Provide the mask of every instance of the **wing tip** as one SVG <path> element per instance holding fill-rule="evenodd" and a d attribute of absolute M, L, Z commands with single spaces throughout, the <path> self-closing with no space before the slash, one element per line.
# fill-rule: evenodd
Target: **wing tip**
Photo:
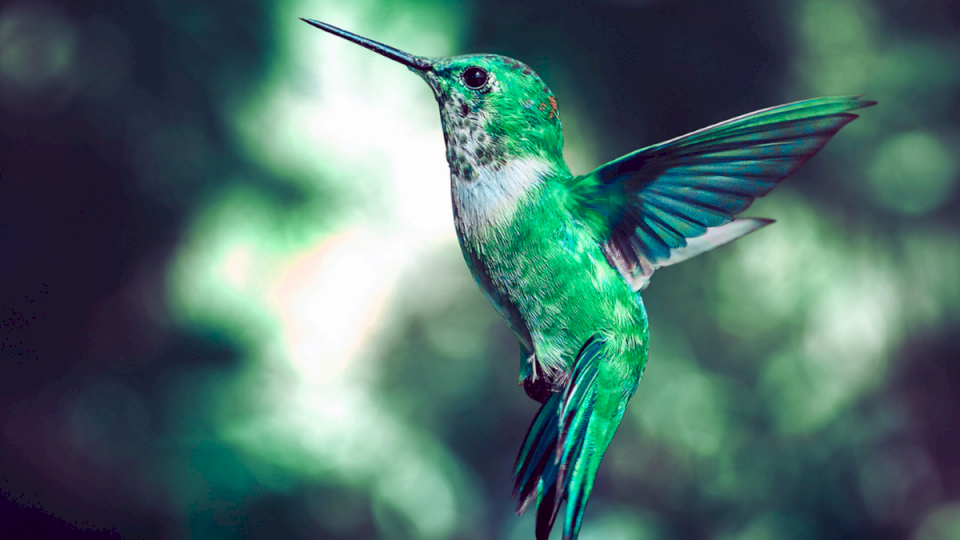
<path fill-rule="evenodd" d="M 863 99 L 865 94 L 856 94 L 854 95 L 849 95 L 827 96 L 800 101 L 795 103 L 810 103 L 812 104 L 817 102 L 838 104 L 846 102 L 843 110 L 835 112 L 832 114 L 844 115 L 848 115 L 855 118 L 859 115 L 848 112 L 875 106 L 879 102 L 868 99 Z"/>
<path fill-rule="evenodd" d="M 742 221 L 749 222 L 753 224 L 752 230 L 748 232 L 753 232 L 762 228 L 770 225 L 776 222 L 776 220 L 767 218 L 737 218 L 733 221 Z"/>
<path fill-rule="evenodd" d="M 864 94 L 859 94 L 855 95 L 843 96 L 852 102 L 851 107 L 847 110 L 851 111 L 875 106 L 879 103 L 876 101 L 867 99 L 863 99 Z M 859 117 L 859 115 L 850 113 L 852 117 Z"/>

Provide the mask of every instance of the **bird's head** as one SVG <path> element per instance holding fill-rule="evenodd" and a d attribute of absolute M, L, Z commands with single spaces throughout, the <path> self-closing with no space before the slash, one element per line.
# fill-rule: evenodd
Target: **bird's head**
<path fill-rule="evenodd" d="M 523 63 L 507 57 L 489 54 L 436 58 L 416 56 L 351 33 L 319 21 L 303 19 L 307 23 L 355 43 L 405 65 L 429 84 L 439 104 L 448 160 L 452 176 L 470 182 L 482 168 L 499 168 L 511 160 L 531 157 L 562 163 L 563 137 L 556 98 L 535 72 Z"/>

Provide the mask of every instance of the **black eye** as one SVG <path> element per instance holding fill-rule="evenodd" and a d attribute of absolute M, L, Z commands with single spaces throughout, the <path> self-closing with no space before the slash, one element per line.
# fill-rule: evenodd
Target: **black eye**
<path fill-rule="evenodd" d="M 464 82 L 470 89 L 480 89 L 488 82 L 488 74 L 486 70 L 478 67 L 469 67 L 463 71 L 462 77 Z"/>

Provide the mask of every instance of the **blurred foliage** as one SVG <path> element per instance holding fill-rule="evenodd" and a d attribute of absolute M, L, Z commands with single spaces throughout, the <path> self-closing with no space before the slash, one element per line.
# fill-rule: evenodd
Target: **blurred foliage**
<path fill-rule="evenodd" d="M 0 473 L 3 491 L 69 522 L 116 529 L 125 538 L 247 538 L 532 539 L 532 515 L 516 518 L 509 498 L 511 465 L 536 406 L 516 385 L 517 343 L 471 280 L 454 238 L 439 117 L 429 89 L 405 68 L 302 24 L 297 16 L 318 18 L 421 55 L 498 52 L 529 63 L 553 89 L 563 110 L 568 160 L 577 173 L 638 148 L 759 108 L 820 95 L 862 93 L 878 101 L 790 180 L 748 211 L 780 222 L 729 247 L 657 273 L 645 295 L 652 330 L 651 363 L 599 474 L 581 539 L 960 539 L 960 440 L 956 428 L 960 382 L 960 238 L 957 184 L 960 174 L 960 8 L 945 0 L 655 1 L 528 2 L 322 1 L 148 2 L 137 5 L 42 0 L 0 6 L 0 282 L 3 440 Z"/>

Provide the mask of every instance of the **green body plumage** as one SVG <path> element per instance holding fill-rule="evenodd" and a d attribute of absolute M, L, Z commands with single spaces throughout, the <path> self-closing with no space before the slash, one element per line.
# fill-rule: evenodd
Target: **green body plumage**
<path fill-rule="evenodd" d="M 638 385 L 647 360 L 649 326 L 640 295 L 655 269 L 682 261 L 768 225 L 770 220 L 733 218 L 819 150 L 853 115 L 849 111 L 874 104 L 855 97 L 822 98 L 776 107 L 741 117 L 627 155 L 582 176 L 573 176 L 562 159 L 563 138 L 556 98 L 531 69 L 516 60 L 494 55 L 476 55 L 437 59 L 414 56 L 316 21 L 305 22 L 345 38 L 408 66 L 430 85 L 439 104 L 449 164 L 455 221 L 463 255 L 480 287 L 517 336 L 521 347 L 521 380 L 528 394 L 542 404 L 518 456 L 515 474 L 518 513 L 537 503 L 537 540 L 546 539 L 565 499 L 563 537 L 575 540 L 600 462 Z"/>

